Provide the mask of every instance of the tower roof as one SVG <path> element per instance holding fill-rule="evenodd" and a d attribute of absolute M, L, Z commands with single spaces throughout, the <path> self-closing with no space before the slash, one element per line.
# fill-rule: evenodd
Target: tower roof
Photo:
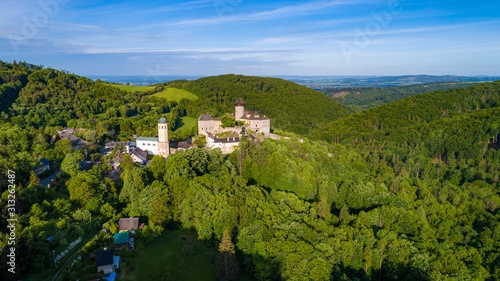
<path fill-rule="evenodd" d="M 199 121 L 205 121 L 214 120 L 214 118 L 213 118 L 208 114 L 204 113 L 202 114 L 201 114 L 198 120 Z"/>
<path fill-rule="evenodd" d="M 163 117 L 161 118 L 160 118 L 158 123 L 160 124 L 161 123 L 167 123 L 167 120 Z"/>
<path fill-rule="evenodd" d="M 236 106 L 244 106 L 245 104 L 245 103 L 241 97 L 239 97 L 234 104 Z"/>

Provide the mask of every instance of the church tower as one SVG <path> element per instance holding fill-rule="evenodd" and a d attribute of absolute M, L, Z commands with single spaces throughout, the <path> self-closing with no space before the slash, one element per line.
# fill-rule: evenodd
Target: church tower
<path fill-rule="evenodd" d="M 243 98 L 239 97 L 234 104 L 235 106 L 235 121 L 239 121 L 243 119 L 244 115 L 244 110 L 245 102 L 241 99 Z"/>
<path fill-rule="evenodd" d="M 162 117 L 159 121 L 158 124 L 158 151 L 159 155 L 164 157 L 167 158 L 169 154 L 169 149 L 168 128 L 168 124 L 166 119 Z"/>

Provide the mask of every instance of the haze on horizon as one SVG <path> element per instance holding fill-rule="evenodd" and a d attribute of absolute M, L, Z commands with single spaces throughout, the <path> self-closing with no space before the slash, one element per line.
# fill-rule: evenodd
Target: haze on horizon
<path fill-rule="evenodd" d="M 415 74 L 472 76 L 477 75 L 500 76 L 500 2 L 484 0 L 473 1 L 457 1 L 377 0 L 291 1 L 206 0 L 178 1 L 150 1 L 146 2 L 119 0 L 110 1 L 28 0 L 4 0 L 0 12 L 0 61 L 25 61 L 82 75 L 213 75 L 231 73 L 266 76 L 281 75 L 396 75 Z"/>

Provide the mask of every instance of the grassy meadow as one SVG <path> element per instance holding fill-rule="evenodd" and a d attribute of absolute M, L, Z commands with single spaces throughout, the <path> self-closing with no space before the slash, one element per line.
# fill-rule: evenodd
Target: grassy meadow
<path fill-rule="evenodd" d="M 192 100 L 197 100 L 198 96 L 195 95 L 190 92 L 180 89 L 174 88 L 167 88 L 167 89 L 161 92 L 153 94 L 153 96 L 166 99 L 170 101 L 175 101 L 179 102 L 181 99 L 186 98 Z"/>

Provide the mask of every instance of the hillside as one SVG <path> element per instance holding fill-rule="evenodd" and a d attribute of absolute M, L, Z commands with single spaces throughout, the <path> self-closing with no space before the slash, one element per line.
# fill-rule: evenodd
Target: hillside
<path fill-rule="evenodd" d="M 476 154 L 490 142 L 497 142 L 499 132 L 498 109 L 500 105 L 500 82 L 492 82 L 466 88 L 422 94 L 392 103 L 360 112 L 343 119 L 330 123 L 322 130 L 315 130 L 310 136 L 331 142 L 355 145 L 369 144 L 374 145 L 384 145 L 388 143 L 409 146 L 419 146 L 426 151 L 429 156 L 441 157 L 451 153 L 455 156 L 460 153 L 466 153 L 472 149 Z"/>
<path fill-rule="evenodd" d="M 271 118 L 271 127 L 279 129 L 304 134 L 319 124 L 333 121 L 351 114 L 352 110 L 327 97 L 316 91 L 282 79 L 235 75 L 223 75 L 212 77 L 207 77 L 192 81 L 173 81 L 162 85 L 169 87 L 177 87 L 201 97 L 197 102 L 200 108 L 199 113 L 207 112 L 219 116 L 225 113 L 234 111 L 234 101 L 241 96 L 246 103 L 246 109 L 256 111 Z"/>
<path fill-rule="evenodd" d="M 174 132 L 183 126 L 182 117 L 187 116 L 197 119 L 201 113 L 210 113 L 216 117 L 234 111 L 234 101 L 241 96 L 247 104 L 246 109 L 271 117 L 271 128 L 305 134 L 311 129 L 346 116 L 354 112 L 348 108 L 314 90 L 281 79 L 227 75 L 203 78 L 193 81 L 179 80 L 146 87 L 119 85 L 99 81 L 95 82 L 87 78 L 51 69 L 35 68 L 29 64 L 17 66 L 16 74 L 10 74 L 14 65 L 3 63 L 3 76 L 0 87 L 1 100 L 0 109 L 10 116 L 9 121 L 18 124 L 30 124 L 36 127 L 41 125 L 60 126 L 76 126 L 84 128 L 91 128 L 93 123 L 106 122 L 107 129 L 115 131 L 123 138 L 129 138 L 132 134 L 143 135 L 154 135 L 156 121 L 162 113 L 167 118 L 173 137 L 185 138 L 187 134 L 196 134 L 196 127 L 183 128 L 182 134 Z M 135 119 L 123 119 L 134 115 Z"/>
<path fill-rule="evenodd" d="M 445 82 L 439 83 L 432 83 L 412 85 L 403 86 L 381 87 L 363 87 L 341 88 L 329 89 L 321 90 L 320 92 L 353 109 L 359 111 L 379 106 L 419 94 L 441 90 L 447 90 L 468 87 L 480 84 L 479 82 L 455 82 L 451 83 Z"/>
<path fill-rule="evenodd" d="M 25 86 L 28 81 L 28 76 L 35 71 L 41 69 L 41 67 L 33 65 L 26 63 L 19 63 L 15 62 L 11 64 L 5 63 L 0 60 L 0 112 L 7 110 L 17 97 L 21 89 Z"/>

